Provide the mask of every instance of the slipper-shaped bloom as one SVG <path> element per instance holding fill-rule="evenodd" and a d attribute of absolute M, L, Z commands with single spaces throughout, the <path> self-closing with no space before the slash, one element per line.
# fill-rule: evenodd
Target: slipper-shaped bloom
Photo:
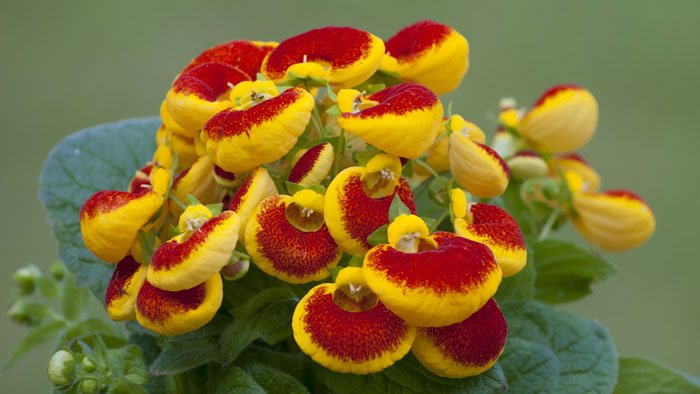
<path fill-rule="evenodd" d="M 173 153 L 177 155 L 177 159 L 178 169 L 185 169 L 195 162 L 200 156 L 197 152 L 195 144 L 195 138 L 191 138 L 174 132 L 162 125 L 157 132 L 156 137 L 158 146 L 166 146 L 170 147 Z"/>
<path fill-rule="evenodd" d="M 298 88 L 290 88 L 272 98 L 255 91 L 255 99 L 260 99 L 247 109 L 239 110 L 231 109 L 220 112 L 210 119 L 205 125 L 201 136 L 206 145 L 206 150 L 216 165 L 229 172 L 244 172 L 263 164 L 278 160 L 291 150 L 309 122 L 315 99 L 306 90 Z"/>
<path fill-rule="evenodd" d="M 654 232 L 656 224 L 654 215 L 651 209 L 642 198 L 632 192 L 625 190 L 613 190 L 600 193 L 579 192 L 573 194 L 573 205 L 575 213 L 573 220 L 575 227 L 588 241 L 604 250 L 613 251 L 622 251 L 639 246 L 646 242 Z"/>
<path fill-rule="evenodd" d="M 558 85 L 547 90 L 536 102 L 531 110 L 519 121 L 518 130 L 530 143 L 534 148 L 540 151 L 557 153 L 573 151 L 582 147 L 590 140 L 596 129 L 598 121 L 598 104 L 594 96 L 586 89 L 573 85 Z"/>
<path fill-rule="evenodd" d="M 527 179 L 543 177 L 549 173 L 549 169 L 545 160 L 536 152 L 528 150 L 515 153 L 512 157 L 507 160 L 507 165 L 511 172 L 513 177 L 517 180 L 527 180 Z"/>
<path fill-rule="evenodd" d="M 439 376 L 451 378 L 461 378 L 478 375 L 492 367 L 504 350 L 507 336 L 507 326 L 506 321 L 500 309 L 494 299 L 490 299 L 484 306 L 465 320 L 449 326 L 428 328 L 419 328 L 413 346 L 413 352 L 417 359 L 429 370 Z"/>
<path fill-rule="evenodd" d="M 153 255 L 148 270 L 147 278 L 152 285 L 164 290 L 173 291 L 178 291 L 194 287 L 216 274 L 228 263 L 237 242 L 240 223 L 237 214 L 231 211 L 225 211 L 214 218 L 210 210 L 203 205 L 194 205 L 188 207 L 180 217 L 178 225 L 181 234 L 166 242 L 159 247 Z"/>
<path fill-rule="evenodd" d="M 212 174 L 214 179 L 216 183 L 225 188 L 232 188 L 236 186 L 238 182 L 235 173 L 229 172 L 214 164 Z"/>
<path fill-rule="evenodd" d="M 435 140 L 441 124 L 443 109 L 441 102 L 431 90 L 421 85 L 413 83 L 405 83 L 388 87 L 380 91 L 364 96 L 358 90 L 348 90 L 339 92 L 338 99 L 338 104 L 341 114 L 337 119 L 338 123 L 349 132 L 360 137 L 367 142 L 388 153 L 405 158 L 416 158 L 425 152 Z"/>
<path fill-rule="evenodd" d="M 105 299 L 105 303 L 107 311 L 111 319 L 115 321 L 135 320 L 135 306 L 138 293 L 145 280 L 148 267 L 139 263 L 132 256 L 127 256 L 117 263 L 106 290 Z"/>
<path fill-rule="evenodd" d="M 256 207 L 266 198 L 277 194 L 277 190 L 274 181 L 267 171 L 262 167 L 257 167 L 252 171 L 230 199 L 228 207 L 229 210 L 237 213 L 240 223 L 239 240 L 243 240 L 247 222 Z"/>
<path fill-rule="evenodd" d="M 136 304 L 136 318 L 140 325 L 159 334 L 169 336 L 179 335 L 202 327 L 213 318 L 221 304 L 223 297 L 223 284 L 220 274 L 216 273 L 202 283 L 189 289 L 177 291 L 166 291 L 152 285 L 146 280 L 139 291 Z"/>
<path fill-rule="evenodd" d="M 550 163 L 550 171 L 552 175 L 557 176 L 560 170 L 568 181 L 569 187 L 573 192 L 581 191 L 594 193 L 600 191 L 601 180 L 599 175 L 581 155 L 574 153 L 567 154 L 554 157 Z M 580 180 L 580 182 L 571 182 L 572 178 Z M 571 174 L 579 175 L 572 177 Z"/>
<path fill-rule="evenodd" d="M 172 85 L 166 95 L 167 105 L 175 122 L 194 136 L 211 117 L 217 113 L 233 106 L 229 99 L 228 94 L 231 84 L 235 85 L 251 78 L 238 68 L 223 63 L 211 62 L 199 65 L 186 72 L 179 75 Z"/>
<path fill-rule="evenodd" d="M 196 130 L 188 130 L 179 125 L 174 119 L 166 100 L 163 100 L 159 111 L 163 128 L 168 130 L 173 133 L 187 138 L 193 138 L 196 134 Z"/>
<path fill-rule="evenodd" d="M 451 189 L 451 208 L 454 219 L 455 234 L 483 244 L 489 247 L 501 269 L 503 277 L 513 276 L 523 269 L 527 261 L 527 251 L 524 238 L 516 220 L 504 210 L 497 206 L 483 203 L 468 204 L 465 192 L 460 189 Z"/>
<path fill-rule="evenodd" d="M 362 270 L 368 285 L 386 307 L 410 324 L 420 327 L 437 327 L 449 325 L 462 321 L 482 307 L 495 293 L 501 281 L 502 273 L 492 253 L 487 246 L 447 232 L 438 232 L 430 236 L 426 224 L 415 215 L 400 215 L 388 226 L 388 244 L 377 245 L 366 253 Z"/>
<path fill-rule="evenodd" d="M 378 372 L 390 366 L 407 354 L 415 338 L 416 328 L 409 325 L 386 308 L 368 288 L 364 279 L 360 268 L 351 267 L 341 270 L 334 284 L 326 283 L 317 286 L 310 290 L 297 305 L 293 315 L 292 326 L 294 337 L 301 350 L 322 366 L 337 372 L 359 374 L 364 374 Z"/>
<path fill-rule="evenodd" d="M 332 236 L 343 250 L 351 254 L 364 254 L 371 247 L 366 238 L 377 229 L 389 221 L 389 208 L 395 195 L 398 194 L 402 202 L 409 208 L 412 213 L 416 212 L 411 188 L 406 180 L 400 177 L 402 167 L 400 161 L 397 157 L 384 154 L 379 154 L 372 158 L 365 167 L 356 166 L 347 168 L 339 173 L 330 184 L 326 192 L 324 213 L 325 221 Z"/>
<path fill-rule="evenodd" d="M 169 178 L 167 171 L 159 168 L 150 175 L 151 183 L 150 187 L 142 187 L 134 193 L 113 190 L 101 191 L 94 194 L 83 204 L 80 213 L 80 225 L 82 237 L 86 247 L 101 260 L 111 263 L 117 263 L 127 255 L 139 230 L 150 221 L 162 208 Z"/>
<path fill-rule="evenodd" d="M 470 193 L 479 197 L 486 198 L 498 196 L 506 190 L 510 179 L 510 171 L 506 163 L 496 151 L 484 144 L 485 140 L 483 131 L 474 124 L 464 120 L 458 115 L 454 115 L 450 121 L 450 126 L 453 130 L 449 138 L 449 157 L 451 169 L 456 182 Z"/>
<path fill-rule="evenodd" d="M 325 279 L 330 275 L 329 268 L 336 266 L 343 253 L 329 232 L 324 220 L 324 196 L 308 189 L 294 193 L 294 196 L 278 195 L 266 198 L 255 210 L 247 222 L 245 236 L 245 246 L 254 263 L 265 273 L 290 283 L 305 283 Z"/>
<path fill-rule="evenodd" d="M 322 28 L 311 30 L 285 40 L 272 50 L 262 65 L 262 72 L 267 79 L 274 81 L 292 79 L 294 75 L 302 77 L 311 77 L 328 81 L 332 86 L 341 87 L 352 87 L 360 84 L 369 78 L 378 69 L 385 50 L 384 44 L 381 39 L 367 32 L 350 27 L 340 27 L 330 26 Z"/>
<path fill-rule="evenodd" d="M 183 69 L 182 73 L 186 73 L 197 66 L 205 63 L 214 62 L 224 63 L 238 68 L 249 76 L 250 80 L 255 80 L 264 59 L 267 55 L 277 44 L 276 42 L 266 42 L 242 40 L 235 40 L 229 42 L 217 45 L 207 49 L 195 58 Z"/>
<path fill-rule="evenodd" d="M 208 156 L 202 156 L 193 164 L 180 173 L 173 182 L 171 192 L 180 202 L 186 203 L 189 195 L 191 195 L 198 199 L 202 204 L 210 204 L 220 202 L 225 194 L 225 191 L 216 180 L 214 174 L 214 165 Z M 177 202 L 170 200 L 170 206 L 171 212 L 176 216 L 180 215 L 184 210 Z"/>
<path fill-rule="evenodd" d="M 299 184 L 303 186 L 309 186 L 319 184 L 326 178 L 330 171 L 335 157 L 333 147 L 329 142 L 325 142 L 308 149 L 300 150 L 298 154 L 298 158 L 294 161 L 287 180 L 291 182 Z"/>
<path fill-rule="evenodd" d="M 396 71 L 402 80 L 416 82 L 426 86 L 437 94 L 447 93 L 455 89 L 460 83 L 468 71 L 469 63 L 469 46 L 466 38 L 451 27 L 429 20 L 425 20 L 408 26 L 404 28 L 386 42 L 387 55 L 396 59 Z"/>

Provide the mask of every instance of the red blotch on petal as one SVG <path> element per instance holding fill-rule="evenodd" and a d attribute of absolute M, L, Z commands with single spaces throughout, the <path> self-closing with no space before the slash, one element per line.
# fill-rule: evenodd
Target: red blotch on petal
<path fill-rule="evenodd" d="M 568 90 L 577 90 L 582 89 L 580 86 L 572 84 L 563 84 L 557 85 L 552 87 L 543 93 L 536 101 L 532 107 L 536 107 L 542 104 L 549 98 L 554 96 L 563 91 Z"/>
<path fill-rule="evenodd" d="M 171 316 L 185 313 L 197 309 L 202 303 L 206 294 L 206 282 L 199 285 L 193 288 L 174 292 L 162 290 L 152 285 L 146 280 L 143 284 L 139 292 L 137 299 L 137 306 L 138 311 L 141 315 L 154 322 L 163 323 L 167 321 Z"/>
<path fill-rule="evenodd" d="M 229 89 L 228 83 L 237 84 L 243 81 L 251 80 L 246 73 L 237 68 L 223 63 L 212 62 L 202 64 L 193 68 L 187 72 L 181 74 L 173 83 L 172 88 L 175 92 L 185 94 L 193 94 L 202 99 L 213 102 Z"/>
<path fill-rule="evenodd" d="M 485 236 L 493 240 L 502 246 L 512 249 L 523 249 L 526 247 L 523 236 L 517 223 L 507 212 L 497 206 L 488 204 L 479 203 L 471 206 L 470 212 L 473 216 L 473 226 L 469 226 L 470 231 L 479 236 Z"/>
<path fill-rule="evenodd" d="M 430 49 L 445 40 L 452 30 L 450 27 L 430 20 L 424 20 L 405 27 L 388 40 L 385 44 L 387 53 L 396 58 L 401 62 L 410 61 L 412 58 L 420 56 L 423 52 Z"/>
<path fill-rule="evenodd" d="M 80 218 L 93 218 L 99 214 L 103 214 L 111 212 L 142 196 L 144 193 L 138 194 L 112 190 L 108 190 L 95 193 L 83 204 L 80 213 Z"/>
<path fill-rule="evenodd" d="M 252 42 L 244 40 L 235 40 L 230 42 L 211 47 L 192 60 L 181 73 L 185 73 L 204 63 L 215 62 L 223 63 L 237 67 L 242 71 L 248 75 L 251 80 L 255 80 L 256 76 L 265 57 L 274 47 L 270 45 L 257 45 Z"/>
<path fill-rule="evenodd" d="M 297 183 L 301 181 L 306 175 L 310 173 L 314 166 L 317 162 L 324 148 L 328 150 L 329 143 L 324 143 L 315 146 L 309 149 L 298 160 L 290 172 L 288 179 L 289 182 Z"/>
<path fill-rule="evenodd" d="M 127 288 L 134 275 L 140 267 L 140 264 L 134 260 L 132 256 L 127 256 L 118 263 L 112 275 L 105 294 L 105 303 L 108 309 L 112 302 L 122 296 L 125 288 Z"/>
<path fill-rule="evenodd" d="M 379 104 L 361 111 L 356 114 L 346 113 L 341 116 L 348 117 L 371 118 L 379 117 L 390 114 L 393 115 L 401 115 L 413 111 L 430 109 L 439 103 L 438 97 L 429 89 L 420 84 L 410 83 L 405 83 L 397 85 L 391 86 L 373 94 L 367 96 L 368 100 L 380 102 Z"/>
<path fill-rule="evenodd" d="M 497 152 L 487 145 L 475 142 L 478 146 L 490 156 L 497 160 L 500 166 L 510 180 L 511 172 L 509 167 L 503 159 Z"/>
<path fill-rule="evenodd" d="M 633 192 L 629 190 L 609 190 L 602 193 L 601 194 L 613 197 L 622 197 L 638 201 L 645 204 L 646 206 L 646 202 L 640 196 Z"/>

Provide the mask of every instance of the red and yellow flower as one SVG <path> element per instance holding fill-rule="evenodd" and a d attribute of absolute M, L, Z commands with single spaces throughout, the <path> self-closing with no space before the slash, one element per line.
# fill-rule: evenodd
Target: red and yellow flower
<path fill-rule="evenodd" d="M 334 153 L 332 144 L 325 142 L 307 149 L 303 149 L 297 152 L 293 161 L 291 169 L 287 180 L 294 183 L 304 186 L 309 186 L 319 184 L 327 177 L 332 167 L 334 159 Z"/>
<path fill-rule="evenodd" d="M 554 157 L 550 163 L 550 173 L 554 176 L 558 176 L 561 171 L 572 193 L 580 191 L 597 193 L 600 189 L 601 181 L 599 174 L 595 170 L 580 154 L 571 153 Z"/>
<path fill-rule="evenodd" d="M 257 167 L 248 175 L 229 201 L 228 209 L 237 213 L 240 221 L 239 239 L 243 240 L 247 222 L 256 207 L 266 198 L 277 194 L 277 190 L 274 181 L 266 170 L 262 167 Z"/>
<path fill-rule="evenodd" d="M 195 58 L 183 69 L 182 73 L 185 73 L 202 64 L 212 62 L 224 63 L 238 68 L 246 74 L 251 80 L 255 80 L 257 75 L 266 56 L 277 46 L 277 42 L 266 42 L 243 40 L 236 40 L 217 45 L 207 49 Z"/>
<path fill-rule="evenodd" d="M 204 204 L 210 204 L 220 202 L 225 194 L 224 188 L 219 185 L 215 178 L 214 169 L 214 164 L 208 156 L 202 156 L 193 164 L 181 172 L 175 179 L 172 185 L 171 194 L 178 200 L 172 199 L 170 203 L 170 208 L 174 215 L 178 216 L 183 212 L 183 208 L 179 204 L 187 201 L 189 195 L 191 195 Z"/>

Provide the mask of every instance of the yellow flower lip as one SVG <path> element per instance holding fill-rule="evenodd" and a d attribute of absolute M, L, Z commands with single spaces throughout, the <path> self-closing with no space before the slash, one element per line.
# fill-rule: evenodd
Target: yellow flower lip
<path fill-rule="evenodd" d="M 551 88 L 540 97 L 529 112 L 525 114 L 518 124 L 518 130 L 530 143 L 533 147 L 539 151 L 559 153 L 577 150 L 586 144 L 591 138 L 595 131 L 598 121 L 598 104 L 594 96 L 587 90 L 575 85 L 559 85 Z"/>
<path fill-rule="evenodd" d="M 507 165 L 497 152 L 486 145 L 470 138 L 474 135 L 483 135 L 483 132 L 471 131 L 468 136 L 461 132 L 451 132 L 449 139 L 449 156 L 451 169 L 456 182 L 470 193 L 483 198 L 498 196 L 506 190 L 510 177 L 510 171 Z"/>
<path fill-rule="evenodd" d="M 603 193 L 577 192 L 573 196 L 573 205 L 576 215 L 573 219 L 574 226 L 588 241 L 604 250 L 611 251 L 621 251 L 637 247 L 646 242 L 655 231 L 656 223 L 654 215 L 652 211 L 643 199 L 628 190 L 611 190 Z"/>
<path fill-rule="evenodd" d="M 408 158 L 416 158 L 428 149 L 435 139 L 441 123 L 443 107 L 436 95 L 429 89 L 421 85 L 413 83 L 404 83 L 389 87 L 361 98 L 355 111 L 356 97 L 352 98 L 355 94 L 350 92 L 339 97 L 339 105 L 344 109 L 351 109 L 342 113 L 338 118 L 338 124 L 349 132 L 362 138 L 367 142 L 388 153 L 396 156 Z M 352 97 L 351 105 L 347 103 Z M 369 105 L 363 106 L 366 101 Z"/>
<path fill-rule="evenodd" d="M 328 141 L 314 146 L 307 150 L 302 150 L 297 160 L 295 160 L 287 180 L 291 182 L 299 184 L 303 186 L 309 186 L 319 184 L 323 182 L 329 173 L 332 167 L 335 155 L 333 150 L 333 146 Z"/>
<path fill-rule="evenodd" d="M 277 190 L 274 181 L 267 171 L 262 167 L 258 167 L 253 169 L 233 195 L 228 205 L 228 209 L 238 214 L 241 226 L 239 232 L 239 240 L 244 240 L 246 224 L 251 215 L 258 204 L 268 197 L 277 194 Z"/>
<path fill-rule="evenodd" d="M 415 213 L 415 205 L 411 189 L 405 179 L 400 178 L 389 194 L 383 197 L 372 197 L 367 189 L 365 182 L 368 173 L 366 168 L 357 166 L 347 168 L 339 173 L 330 184 L 326 192 L 324 212 L 325 222 L 331 234 L 341 248 L 351 254 L 364 254 L 370 247 L 367 238 L 371 233 L 389 221 L 389 208 L 394 197 L 398 194 L 402 202 L 408 207 L 411 212 Z"/>
<path fill-rule="evenodd" d="M 207 156 L 202 156 L 194 163 L 179 174 L 173 182 L 171 192 L 179 201 L 183 202 L 187 201 L 188 196 L 191 195 L 204 204 L 211 204 L 220 202 L 225 194 L 225 190 L 218 183 L 215 178 L 214 165 L 211 159 Z M 178 216 L 183 213 L 183 208 L 174 201 L 170 201 L 170 209 L 173 215 Z"/>
<path fill-rule="evenodd" d="M 174 121 L 192 136 L 216 113 L 233 106 L 232 102 L 228 100 L 229 84 L 235 85 L 251 78 L 238 68 L 223 63 L 209 62 L 197 66 L 179 75 L 166 95 L 167 106 Z"/>
<path fill-rule="evenodd" d="M 452 115 L 449 120 L 450 131 L 454 133 L 462 133 L 466 137 L 473 141 L 481 144 L 485 144 L 485 135 L 483 131 L 475 124 L 471 122 L 466 120 L 460 115 Z"/>
<path fill-rule="evenodd" d="M 501 280 L 501 270 L 495 260 L 491 251 L 486 246 L 450 233 L 438 232 L 429 237 L 435 247 L 407 253 L 387 244 L 375 246 L 366 254 L 362 270 L 367 284 L 386 307 L 410 324 L 422 327 L 433 327 L 450 325 L 465 319 L 481 307 L 494 295 Z"/>
<path fill-rule="evenodd" d="M 379 302 L 367 299 L 360 268 L 345 268 L 339 274 L 337 284 L 321 284 L 310 290 L 297 305 L 293 316 L 292 325 L 294 337 L 301 350 L 318 363 L 332 370 L 343 373 L 364 374 L 378 372 L 390 366 L 405 355 L 410 349 L 415 337 L 416 329 L 403 321 Z"/>
<path fill-rule="evenodd" d="M 415 356 L 427 369 L 439 376 L 450 378 L 461 378 L 478 375 L 492 367 L 504 350 L 507 336 L 507 328 L 506 321 L 500 309 L 494 299 L 490 299 L 485 305 L 465 320 L 446 327 L 424 328 L 419 328 L 412 349 Z"/>
<path fill-rule="evenodd" d="M 313 212 L 313 209 L 304 208 L 295 201 L 316 209 L 322 202 L 322 196 L 310 196 L 299 191 L 294 197 L 283 195 L 271 196 L 262 201 L 254 211 L 246 224 L 245 239 L 246 249 L 255 264 L 264 272 L 290 283 L 306 283 L 327 278 L 330 274 L 328 269 L 335 266 L 342 256 L 342 252 L 329 232 L 320 213 Z"/>
<path fill-rule="evenodd" d="M 237 214 L 230 211 L 224 211 L 218 216 L 211 219 L 211 213 L 206 207 L 200 205 L 189 207 L 181 217 L 179 225 L 185 232 L 160 246 L 154 253 L 148 271 L 148 281 L 153 285 L 161 289 L 171 291 L 178 291 L 194 287 L 220 271 L 227 264 L 236 244 L 240 225 Z"/>
<path fill-rule="evenodd" d="M 216 165 L 229 172 L 244 172 L 266 163 L 272 162 L 281 158 L 293 147 L 309 122 L 315 99 L 305 90 L 298 88 L 291 88 L 278 95 L 244 110 L 229 109 L 216 114 L 203 127 L 202 138 L 206 144 L 206 150 Z"/>
<path fill-rule="evenodd" d="M 448 93 L 456 88 L 468 71 L 469 65 L 469 46 L 466 38 L 449 26 L 428 20 L 424 20 L 408 26 L 404 28 L 386 42 L 386 49 L 388 54 L 395 59 L 395 67 L 391 59 L 387 61 L 388 71 L 397 71 L 401 80 L 418 82 L 428 87 L 437 94 Z"/>
<path fill-rule="evenodd" d="M 551 161 L 550 166 L 550 172 L 553 176 L 557 176 L 560 170 L 565 176 L 569 184 L 569 188 L 573 191 L 593 192 L 594 193 L 600 191 L 601 180 L 599 175 L 595 170 L 581 155 L 574 153 L 555 156 Z"/>
<path fill-rule="evenodd" d="M 145 328 L 162 335 L 171 336 L 183 334 L 201 327 L 210 321 L 216 313 L 223 299 L 223 284 L 220 276 L 217 272 L 205 281 L 191 288 L 178 291 L 166 291 L 154 286 L 147 280 L 142 285 L 137 297 L 136 306 L 136 319 Z"/>
<path fill-rule="evenodd" d="M 282 41 L 267 57 L 262 66 L 262 73 L 269 79 L 277 82 L 291 78 L 290 72 L 302 77 L 310 77 L 327 80 L 332 86 L 341 87 L 350 87 L 358 85 L 368 79 L 378 68 L 385 50 L 382 40 L 367 32 L 350 27 L 338 27 L 330 26 L 308 31 Z"/>
<path fill-rule="evenodd" d="M 274 82 L 270 81 L 243 81 L 233 87 L 230 93 L 230 100 L 236 105 L 235 109 L 242 110 L 247 109 L 262 102 L 279 95 L 279 92 Z"/>
<path fill-rule="evenodd" d="M 388 241 L 395 249 L 407 253 L 416 253 L 422 250 L 435 248 L 435 243 L 429 238 L 429 230 L 424 221 L 415 215 L 410 215 L 402 214 L 392 221 L 387 230 Z"/>
<path fill-rule="evenodd" d="M 378 198 L 385 197 L 394 193 L 395 188 L 398 184 L 401 177 L 402 167 L 400 159 L 396 156 L 384 154 L 377 154 L 367 162 L 365 167 L 366 173 L 363 178 L 363 182 L 366 188 L 368 195 L 374 198 Z"/>
<path fill-rule="evenodd" d="M 117 263 L 112 275 L 105 294 L 105 305 L 110 318 L 115 321 L 135 320 L 135 306 L 138 293 L 146 277 L 147 268 L 137 262 L 132 256 L 127 256 Z"/>
<path fill-rule="evenodd" d="M 83 205 L 80 212 L 80 224 L 82 237 L 86 247 L 101 260 L 111 263 L 117 263 L 127 255 L 139 230 L 147 224 L 162 207 L 164 201 L 163 196 L 152 190 L 143 189 L 137 193 L 131 193 L 111 190 L 96 192 Z"/>

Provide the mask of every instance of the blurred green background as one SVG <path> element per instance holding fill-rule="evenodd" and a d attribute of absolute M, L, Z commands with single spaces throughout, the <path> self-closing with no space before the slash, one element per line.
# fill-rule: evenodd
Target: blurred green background
<path fill-rule="evenodd" d="M 602 322 L 611 330 L 620 354 L 648 356 L 700 376 L 700 287 L 696 284 L 700 269 L 694 242 L 698 226 L 698 182 L 695 167 L 700 136 L 697 129 L 700 58 L 700 1 L 565 2 L 561 1 L 501 2 L 352 1 L 216 2 L 73 1 L 47 2 L 0 2 L 0 119 L 4 125 L 0 134 L 1 210 L 0 249 L 3 253 L 0 280 L 0 298 L 8 306 L 13 293 L 12 272 L 27 261 L 46 267 L 55 256 L 55 244 L 49 233 L 43 209 L 36 198 L 38 173 L 51 147 L 69 133 L 94 124 L 155 114 L 172 78 L 188 60 L 210 45 L 236 38 L 276 40 L 316 27 L 335 24 L 356 26 L 386 38 L 405 25 L 427 17 L 453 26 L 468 38 L 471 48 L 471 69 L 461 87 L 443 100 L 454 100 L 454 109 L 488 130 L 494 129 L 488 113 L 495 113 L 501 96 L 513 96 L 527 106 L 546 88 L 557 83 L 577 83 L 590 89 L 598 99 L 602 110 L 599 131 L 583 153 L 603 175 L 605 188 L 631 188 L 647 199 L 657 215 L 658 231 L 649 243 L 637 250 L 608 256 L 618 268 L 618 276 L 599 286 L 592 297 L 565 308 Z M 0 371 L 0 381 L 14 392 L 43 392 L 49 388 L 45 375 L 48 345 L 30 354 L 12 369 Z M 0 355 L 4 361 L 25 332 L 5 318 L 0 319 Z"/>

